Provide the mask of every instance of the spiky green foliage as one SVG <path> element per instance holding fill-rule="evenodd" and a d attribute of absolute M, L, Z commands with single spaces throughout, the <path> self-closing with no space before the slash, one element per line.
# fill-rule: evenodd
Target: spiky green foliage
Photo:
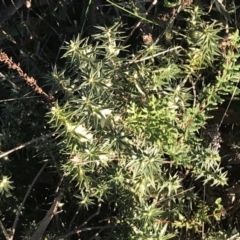
<path fill-rule="evenodd" d="M 37 72 L 31 69 L 31 73 L 41 77 L 42 84 L 57 100 L 51 105 L 39 97 L 26 101 L 22 96 L 31 93 L 16 75 L 4 74 L 1 78 L 1 87 L 11 94 L 2 98 L 11 97 L 17 101 L 5 101 L 1 105 L 2 126 L 1 133 L 1 151 L 5 152 L 21 143 L 36 139 L 27 149 L 6 157 L 1 166 L 3 170 L 0 185 L 2 215 L 8 219 L 3 223 L 10 228 L 13 217 L 19 210 L 19 199 L 25 199 L 25 193 L 35 176 L 30 179 L 24 170 L 31 172 L 45 160 L 49 168 L 44 172 L 47 179 L 46 199 L 40 190 L 29 194 L 29 200 L 26 204 L 25 217 L 21 224 L 19 236 L 30 239 L 44 217 L 49 202 L 53 202 L 53 192 L 60 187 L 64 197 L 61 201 L 60 210 L 44 234 L 46 239 L 70 239 L 76 232 L 81 239 L 92 239 L 98 235 L 103 239 L 185 239 L 189 237 L 203 237 L 206 224 L 209 239 L 215 236 L 228 236 L 218 230 L 224 209 L 221 199 L 214 191 L 217 186 L 227 185 L 227 172 L 221 167 L 221 156 L 210 142 L 206 142 L 201 132 L 211 117 L 211 111 L 224 101 L 225 96 L 234 92 L 239 79 L 238 50 L 240 46 L 239 31 L 232 31 L 228 44 L 223 50 L 222 44 L 224 27 L 221 21 L 212 21 L 206 10 L 197 4 L 189 6 L 181 6 L 181 19 L 184 23 L 184 29 L 177 28 L 171 19 L 168 24 L 158 21 L 153 21 L 144 11 L 145 6 L 137 1 L 124 4 L 120 3 L 114 4 L 114 11 L 128 13 L 147 24 L 160 28 L 164 27 L 165 40 L 158 39 L 147 44 L 125 46 L 126 37 L 126 27 L 120 19 L 107 17 L 105 24 L 100 25 L 91 37 L 83 38 L 84 26 L 87 22 L 86 17 L 96 13 L 94 0 L 82 4 L 81 27 L 77 24 L 77 30 L 81 29 L 81 34 L 74 37 L 70 36 L 61 49 L 63 55 L 60 63 L 55 65 L 48 73 L 39 71 L 47 68 L 40 66 Z M 67 7 L 58 5 L 57 11 L 50 18 L 53 29 L 67 28 L 68 14 L 62 11 Z M 164 1 L 164 8 L 178 7 L 181 2 L 175 1 Z M 47 50 L 48 62 L 52 66 L 54 57 L 58 58 L 59 50 L 52 56 Z M 21 164 L 11 164 L 16 160 L 22 160 Z M 38 216 L 34 216 L 33 210 L 37 210 Z"/>
<path fill-rule="evenodd" d="M 64 57 L 67 58 L 66 73 L 54 73 L 57 77 L 52 78 L 53 86 L 62 86 L 57 90 L 64 93 L 63 101 L 54 106 L 49 114 L 52 126 L 58 129 L 59 133 L 63 138 L 62 145 L 69 157 L 62 162 L 63 172 L 78 186 L 79 191 L 75 196 L 83 207 L 88 208 L 98 202 L 113 202 L 117 210 L 117 215 L 111 219 L 115 225 L 125 223 L 131 230 L 128 234 L 129 239 L 167 239 L 172 235 L 167 235 L 168 229 L 186 227 L 199 231 L 200 227 L 194 226 L 194 221 L 183 217 L 188 207 L 183 203 L 187 200 L 195 202 L 198 197 L 191 188 L 195 185 L 186 187 L 184 174 L 188 168 L 191 172 L 193 181 L 218 185 L 226 184 L 226 175 L 220 167 L 220 158 L 217 152 L 203 145 L 198 133 L 206 123 L 207 111 L 217 104 L 222 101 L 221 94 L 232 93 L 233 87 L 237 80 L 238 65 L 232 64 L 238 55 L 229 50 L 224 61 L 221 72 L 214 82 L 210 83 L 195 96 L 191 92 L 184 84 L 185 78 L 197 79 L 195 73 L 206 67 L 210 67 L 215 55 L 219 55 L 219 49 L 216 45 L 212 48 L 208 46 L 220 39 L 215 29 L 219 26 L 214 24 L 207 26 L 201 37 L 199 42 L 190 44 L 183 67 L 177 65 L 184 53 L 181 49 L 171 49 L 166 53 L 156 58 L 160 63 L 156 65 L 151 57 L 154 52 L 161 51 L 154 43 L 147 46 L 136 54 L 133 59 L 127 54 L 120 58 L 118 53 L 125 50 L 121 45 L 121 32 L 118 33 L 119 23 L 109 28 L 101 28 L 103 34 L 94 36 L 97 42 L 95 46 L 88 44 L 88 40 L 73 40 L 66 44 Z M 232 44 L 236 49 L 239 45 L 239 37 L 237 31 L 233 36 Z M 203 217 L 196 219 L 199 223 L 210 221 L 202 213 L 196 213 Z M 185 66 L 191 67 L 191 75 L 185 70 Z M 201 52 L 201 56 L 196 57 L 196 52 Z M 172 69 L 171 75 L 166 73 Z M 190 54 L 194 48 L 195 54 Z M 208 208 L 202 203 L 202 208 Z M 178 167 L 183 170 L 177 172 Z M 225 72 L 230 71 L 231 75 Z"/>

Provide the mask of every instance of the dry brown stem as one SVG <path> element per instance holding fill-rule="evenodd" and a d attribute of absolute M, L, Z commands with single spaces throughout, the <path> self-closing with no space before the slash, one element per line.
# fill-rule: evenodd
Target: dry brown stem
<path fill-rule="evenodd" d="M 46 215 L 42 220 L 39 225 L 37 229 L 34 233 L 31 238 L 31 240 L 41 240 L 49 224 L 53 217 L 56 213 L 61 200 L 63 196 L 63 193 L 60 191 L 54 200 L 51 206 Z"/>
<path fill-rule="evenodd" d="M 5 63 L 8 67 L 10 69 L 17 71 L 17 72 L 21 78 L 22 77 L 31 88 L 37 93 L 45 96 L 49 102 L 50 101 L 52 104 L 54 101 L 54 100 L 53 96 L 47 94 L 43 91 L 41 87 L 38 86 L 36 81 L 33 77 L 29 77 L 26 73 L 24 73 L 20 66 L 20 64 L 17 64 L 12 61 L 12 57 L 11 59 L 6 53 L 1 51 L 0 54 L 0 62 L 1 62 Z"/>

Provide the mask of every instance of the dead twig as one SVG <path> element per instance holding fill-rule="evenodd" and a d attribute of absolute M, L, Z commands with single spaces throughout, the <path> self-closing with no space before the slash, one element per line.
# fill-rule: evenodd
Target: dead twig
<path fill-rule="evenodd" d="M 5 63 L 8 67 L 10 69 L 17 71 L 17 72 L 21 78 L 22 77 L 31 88 L 37 93 L 41 95 L 44 95 L 51 104 L 55 103 L 54 102 L 54 100 L 53 96 L 46 94 L 43 90 L 43 89 L 38 86 L 36 81 L 33 77 L 29 77 L 26 73 L 24 73 L 20 66 L 20 64 L 17 64 L 12 61 L 12 57 L 11 59 L 5 52 L 0 52 L 0 62 L 1 62 Z"/>

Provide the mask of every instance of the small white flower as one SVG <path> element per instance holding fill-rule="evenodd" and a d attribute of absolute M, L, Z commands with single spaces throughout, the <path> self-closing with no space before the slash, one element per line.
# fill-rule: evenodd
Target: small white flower
<path fill-rule="evenodd" d="M 102 161 L 107 161 L 108 160 L 108 156 L 106 155 L 99 155 L 99 160 Z"/>
<path fill-rule="evenodd" d="M 52 111 L 54 112 L 56 109 L 55 107 L 52 107 L 51 110 Z"/>
<path fill-rule="evenodd" d="M 66 127 L 68 132 L 70 132 L 74 130 L 75 129 L 75 125 L 69 124 L 71 123 L 66 122 Z"/>
<path fill-rule="evenodd" d="M 82 125 L 80 125 L 76 127 L 75 130 L 76 133 L 82 135 L 83 137 L 81 140 L 81 142 L 85 142 L 90 141 L 93 139 L 93 134 L 92 134 Z"/>
<path fill-rule="evenodd" d="M 102 108 L 101 113 L 105 118 L 110 114 L 111 114 L 112 110 L 110 109 L 103 109 Z"/>
<path fill-rule="evenodd" d="M 114 118 L 115 121 L 117 122 L 121 120 L 121 116 L 119 115 L 115 115 Z"/>

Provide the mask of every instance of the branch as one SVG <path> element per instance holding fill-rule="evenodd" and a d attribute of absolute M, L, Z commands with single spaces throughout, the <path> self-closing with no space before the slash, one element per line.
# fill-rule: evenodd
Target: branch
<path fill-rule="evenodd" d="M 47 161 L 42 167 L 38 173 L 29 187 L 27 192 L 26 193 L 22 202 L 19 207 L 13 224 L 12 229 L 9 240 L 13 240 L 14 235 L 15 233 L 19 218 L 25 203 L 29 195 L 31 190 L 39 177 L 47 165 Z"/>
<path fill-rule="evenodd" d="M 71 236 L 71 235 L 79 233 L 85 231 L 98 230 L 98 229 L 102 231 L 103 230 L 110 228 L 112 228 L 117 227 L 113 225 L 109 225 L 107 226 L 102 226 L 92 227 L 84 228 L 80 229 L 78 228 L 66 234 L 53 239 L 53 240 L 57 240 L 64 239 L 67 237 Z"/>
<path fill-rule="evenodd" d="M 81 228 L 89 222 L 89 221 L 100 213 L 101 203 L 98 204 L 98 208 L 97 212 L 90 216 L 86 221 L 81 224 L 78 228 L 79 230 Z"/>
<path fill-rule="evenodd" d="M 48 137 L 53 135 L 57 133 L 56 132 L 52 132 L 52 133 L 47 134 L 43 136 L 39 137 L 35 139 L 33 139 L 26 143 L 22 144 L 15 148 L 8 151 L 4 153 L 0 154 L 0 159 L 10 154 L 11 153 L 23 148 L 26 147 L 26 146 L 38 141 L 44 138 L 44 137 Z"/>
<path fill-rule="evenodd" d="M 6 240 L 10 240 L 10 235 L 8 234 L 6 229 L 3 224 L 1 220 L 0 221 L 0 228 L 1 228 L 4 235 L 6 239 Z"/>
<path fill-rule="evenodd" d="M 52 204 L 52 205 L 48 211 L 46 215 L 41 221 L 39 226 L 32 236 L 30 240 L 41 240 L 43 236 L 44 232 L 45 234 L 46 229 L 48 226 L 53 217 L 56 213 L 60 202 L 63 196 L 63 193 L 60 191 L 57 196 L 54 200 Z"/>

